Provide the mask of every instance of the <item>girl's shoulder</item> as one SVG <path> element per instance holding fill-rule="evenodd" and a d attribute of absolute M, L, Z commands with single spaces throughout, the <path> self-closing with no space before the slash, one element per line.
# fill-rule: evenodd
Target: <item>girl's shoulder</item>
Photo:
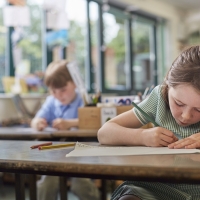
<path fill-rule="evenodd" d="M 151 92 L 149 95 L 150 96 L 153 98 L 157 98 L 163 95 L 161 95 L 162 93 L 162 91 L 163 85 L 157 85 Z"/>
<path fill-rule="evenodd" d="M 159 94 L 160 92 L 161 94 L 161 90 L 162 90 L 164 86 L 162 85 L 158 85 L 152 90 Z"/>

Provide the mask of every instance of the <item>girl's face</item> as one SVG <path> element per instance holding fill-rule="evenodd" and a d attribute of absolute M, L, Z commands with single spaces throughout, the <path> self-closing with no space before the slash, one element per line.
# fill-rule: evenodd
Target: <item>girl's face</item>
<path fill-rule="evenodd" d="M 184 127 L 194 124 L 200 121 L 200 93 L 199 93 L 191 86 L 186 84 L 182 84 L 175 87 L 169 87 L 168 95 L 169 101 L 169 106 L 172 114 L 177 123 L 181 126 Z"/>
<path fill-rule="evenodd" d="M 50 91 L 53 96 L 57 99 L 64 105 L 66 105 L 70 103 L 75 99 L 76 95 L 75 89 L 76 87 L 74 83 L 70 81 L 68 82 L 67 82 L 66 86 L 65 86 L 61 88 L 50 88 Z"/>

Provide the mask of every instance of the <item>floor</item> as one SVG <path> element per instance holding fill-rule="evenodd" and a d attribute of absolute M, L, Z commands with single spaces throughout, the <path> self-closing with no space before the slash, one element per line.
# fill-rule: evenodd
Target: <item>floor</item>
<path fill-rule="evenodd" d="M 0 200 L 15 200 L 15 185 L 12 183 L 3 183 L 0 177 Z M 68 200 L 79 200 L 74 194 L 69 191 L 67 195 L 68 195 Z M 29 192 L 28 187 L 25 192 L 26 198 L 26 200 L 29 200 Z M 109 200 L 111 195 L 109 193 L 107 196 L 107 200 Z M 57 199 L 60 200 L 60 198 Z"/>
<path fill-rule="evenodd" d="M 0 186 L 0 200 L 15 200 L 15 188 L 14 184 L 5 184 L 4 182 L 4 185 L 1 181 Z M 68 193 L 68 200 L 78 200 L 78 199 L 73 193 L 69 192 Z M 29 200 L 29 192 L 27 188 L 25 194 L 26 196 L 26 200 Z M 58 200 L 60 199 L 59 197 Z"/>

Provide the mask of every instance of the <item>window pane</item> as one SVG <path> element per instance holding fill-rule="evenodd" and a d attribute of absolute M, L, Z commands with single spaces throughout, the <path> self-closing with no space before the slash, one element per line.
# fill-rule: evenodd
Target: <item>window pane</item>
<path fill-rule="evenodd" d="M 127 68 L 128 66 L 126 60 L 126 42 L 125 22 L 125 18 L 120 11 L 117 11 L 111 8 L 108 13 L 103 13 L 103 17 L 104 31 L 103 35 L 104 39 L 105 49 L 105 81 L 104 79 L 106 89 L 111 89 L 120 90 L 129 89 L 129 84 L 127 83 L 128 77 L 128 73 Z"/>
<path fill-rule="evenodd" d="M 38 4 L 33 0 L 26 0 L 28 8 L 29 6 L 30 12 L 30 19 L 31 23 L 30 26 L 26 27 L 18 28 L 15 29 L 14 34 L 20 38 L 17 42 L 16 40 L 17 46 L 17 52 L 13 51 L 14 64 L 15 68 L 17 65 L 17 67 L 23 65 L 27 67 L 25 68 L 29 71 L 28 69 L 30 68 L 30 73 L 34 73 L 37 71 L 43 71 L 41 70 L 45 68 L 42 65 L 42 57 L 43 59 L 42 50 L 42 24 L 41 26 L 42 20 L 42 13 L 41 6 Z"/>
<path fill-rule="evenodd" d="M 134 21 L 132 25 L 133 31 L 132 30 L 133 36 L 133 48 L 134 56 L 133 73 L 133 81 L 134 89 L 137 91 L 144 91 L 146 87 L 150 87 L 154 84 L 155 66 L 154 39 L 153 34 L 154 36 L 153 29 L 153 23 L 151 22 L 140 21 L 139 19 Z"/>
<path fill-rule="evenodd" d="M 86 47 L 85 43 L 86 29 L 86 1 L 84 0 L 69 0 L 67 1 L 66 2 L 66 8 L 70 23 L 69 32 L 69 43 L 67 47 L 67 59 L 70 61 L 76 61 L 78 64 L 80 71 L 83 76 L 84 81 L 85 79 L 85 65 Z"/>
<path fill-rule="evenodd" d="M 5 63 L 6 57 L 6 47 L 7 33 L 7 29 L 3 24 L 3 6 L 5 6 L 5 1 L 1 1 L 0 4 L 0 42 L 1 40 L 0 45 L 0 78 L 2 81 L 2 77 L 6 75 L 6 61 Z M 1 80 L 0 83 L 0 91 L 3 91 L 3 88 Z"/>
<path fill-rule="evenodd" d="M 90 2 L 89 7 L 90 11 L 89 16 L 90 14 L 90 19 L 91 37 L 91 50 L 92 68 L 95 76 L 94 79 L 94 83 L 92 84 L 92 88 L 95 92 L 96 91 L 98 90 L 97 81 L 98 83 L 97 78 L 98 80 L 97 74 L 98 58 L 98 32 L 97 34 L 98 28 L 98 6 L 96 2 Z"/>

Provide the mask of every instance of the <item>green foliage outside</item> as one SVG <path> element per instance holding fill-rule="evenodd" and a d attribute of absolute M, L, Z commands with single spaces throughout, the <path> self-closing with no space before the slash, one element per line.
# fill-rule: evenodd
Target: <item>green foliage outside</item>
<path fill-rule="evenodd" d="M 85 67 L 85 62 L 86 44 L 85 40 L 86 26 L 85 24 L 80 24 L 75 21 L 70 21 L 69 38 L 69 44 L 73 45 L 75 46 L 75 50 L 73 56 L 74 54 L 73 60 L 77 61 L 80 68 L 80 70 L 81 74 L 85 74 L 85 70 L 84 65 Z"/>
<path fill-rule="evenodd" d="M 17 44 L 19 48 L 21 48 L 23 52 L 23 58 L 28 59 L 30 60 L 31 64 L 31 70 L 32 72 L 43 69 L 42 68 L 42 24 L 41 26 L 42 21 L 41 18 L 42 12 L 39 6 L 40 5 L 36 5 L 33 4 L 29 5 L 30 10 L 31 26 L 29 27 L 24 27 L 23 30 L 23 37 L 21 41 Z"/>
<path fill-rule="evenodd" d="M 0 8 L 0 42 L 1 40 L 0 45 L 0 56 L 3 55 L 3 57 L 5 53 L 6 39 L 6 29 L 3 25 L 3 10 L 4 9 Z"/>

